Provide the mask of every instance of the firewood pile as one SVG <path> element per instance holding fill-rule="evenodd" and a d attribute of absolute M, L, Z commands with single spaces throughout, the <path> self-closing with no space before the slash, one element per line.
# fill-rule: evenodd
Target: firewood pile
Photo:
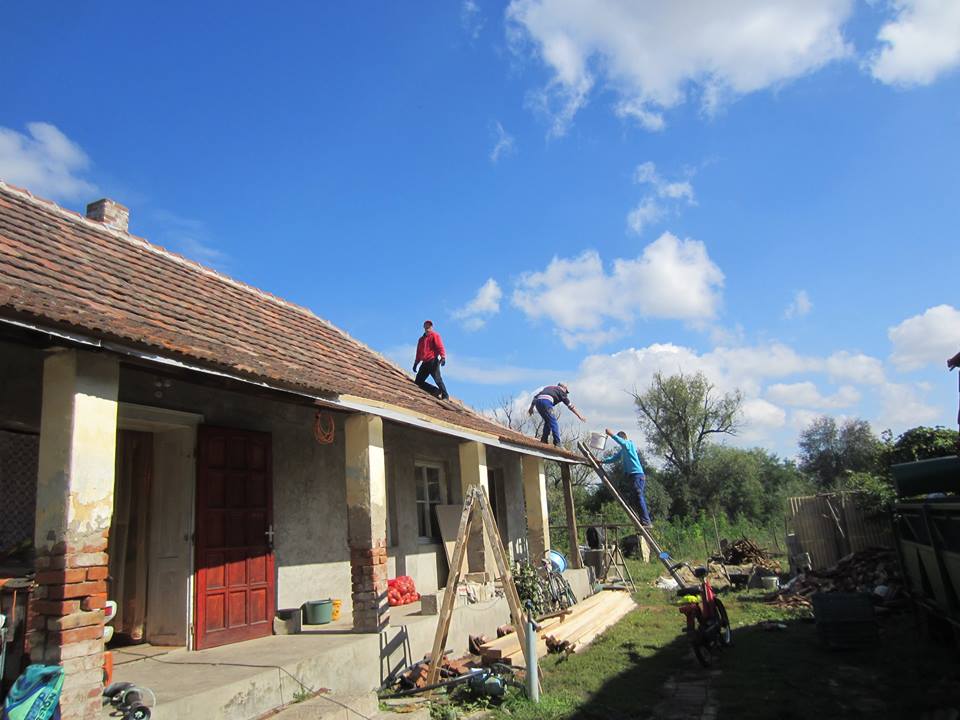
<path fill-rule="evenodd" d="M 428 674 L 430 662 L 428 656 L 411 666 L 397 676 L 395 685 L 397 690 L 406 690 L 426 687 L 426 679 Z M 440 668 L 440 682 L 462 676 L 470 672 L 473 668 L 468 664 L 474 660 L 469 655 L 457 659 L 443 658 Z"/>
<path fill-rule="evenodd" d="M 769 599 L 768 603 L 782 607 L 812 607 L 811 596 L 818 592 L 867 592 L 873 594 L 880 605 L 890 608 L 899 606 L 903 602 L 902 583 L 894 550 L 879 548 L 870 548 L 844 557 L 834 566 L 825 570 L 812 571 L 799 575 Z"/>
<path fill-rule="evenodd" d="M 746 538 L 742 538 L 726 545 L 721 557 L 717 558 L 727 565 L 754 565 L 777 573 L 781 571 L 780 563 L 769 558 L 768 553 L 755 542 Z"/>

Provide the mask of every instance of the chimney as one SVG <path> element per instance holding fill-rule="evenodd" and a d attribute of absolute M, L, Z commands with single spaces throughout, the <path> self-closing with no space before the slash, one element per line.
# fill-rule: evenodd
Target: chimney
<path fill-rule="evenodd" d="M 129 213 L 128 208 L 112 200 L 104 198 L 87 205 L 86 212 L 86 218 L 100 222 L 110 227 L 128 233 Z"/>

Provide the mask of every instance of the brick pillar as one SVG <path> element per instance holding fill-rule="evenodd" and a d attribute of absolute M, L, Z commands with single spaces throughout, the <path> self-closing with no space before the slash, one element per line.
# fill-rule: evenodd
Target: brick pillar
<path fill-rule="evenodd" d="M 346 470 L 346 497 L 348 508 L 348 542 L 350 549 L 353 621 L 354 630 L 364 632 L 378 632 L 389 623 L 389 607 L 386 600 L 387 578 L 386 532 L 387 528 L 385 470 L 382 419 L 374 415 L 358 414 L 349 416 L 345 423 Z"/>
<path fill-rule="evenodd" d="M 38 588 L 31 604 L 29 642 L 32 662 L 63 665 L 66 673 L 60 703 L 63 720 L 86 720 L 100 717 L 107 568 L 107 540 L 113 509 L 117 416 L 118 362 L 110 356 L 73 350 L 59 350 L 45 359 L 44 370 L 35 537 Z"/>
<path fill-rule="evenodd" d="M 546 490 L 546 483 L 543 459 L 525 454 L 522 458 L 523 486 L 526 511 L 528 542 L 528 550 L 531 562 L 536 566 L 543 557 L 544 553 L 550 549 L 549 520 Z"/>
<path fill-rule="evenodd" d="M 459 449 L 459 455 L 461 479 L 461 487 L 464 498 L 470 486 L 477 485 L 482 486 L 489 496 L 489 479 L 486 458 L 485 445 L 477 441 L 460 442 Z M 493 561 L 489 538 L 486 537 L 479 515 L 475 514 L 467 554 L 467 566 L 468 572 L 473 573 L 485 572 L 487 568 L 487 559 L 489 555 L 491 566 Z"/>

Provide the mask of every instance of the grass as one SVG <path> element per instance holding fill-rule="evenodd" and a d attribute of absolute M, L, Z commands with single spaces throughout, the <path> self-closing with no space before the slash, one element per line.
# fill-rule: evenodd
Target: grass
<path fill-rule="evenodd" d="M 880 641 L 867 651 L 831 651 L 820 644 L 815 626 L 806 613 L 783 610 L 758 602 L 759 593 L 729 592 L 723 595 L 734 629 L 734 647 L 725 652 L 709 676 L 711 698 L 720 718 L 755 720 L 770 718 L 917 718 L 937 708 L 960 706 L 960 666 L 955 650 L 935 645 L 920 635 L 910 612 L 883 619 Z M 681 630 L 683 619 L 673 604 L 672 594 L 652 587 L 652 581 L 661 573 L 659 564 L 643 566 L 635 563 L 631 568 L 639 587 L 636 597 L 640 607 L 594 642 L 587 650 L 567 658 L 549 656 L 542 661 L 544 694 L 539 705 L 531 704 L 517 691 L 488 716 L 521 720 L 627 718 L 655 718 L 657 705 L 664 702 L 664 686 L 669 679 L 681 684 L 704 677 Z M 764 620 L 775 620 L 786 625 L 786 630 L 766 631 L 757 625 Z"/>

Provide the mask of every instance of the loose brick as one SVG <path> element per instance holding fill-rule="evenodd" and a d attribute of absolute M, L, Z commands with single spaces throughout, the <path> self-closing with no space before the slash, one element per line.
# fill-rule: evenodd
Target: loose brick
<path fill-rule="evenodd" d="M 104 653 L 100 652 L 85 656 L 63 661 L 60 663 L 67 674 L 73 673 L 77 673 L 90 670 L 102 670 L 104 662 Z"/>
<path fill-rule="evenodd" d="M 53 631 L 59 631 L 94 625 L 102 625 L 104 622 L 104 614 L 102 610 L 97 610 L 88 612 L 76 612 L 66 616 L 46 618 L 46 628 Z"/>
<path fill-rule="evenodd" d="M 106 593 L 100 593 L 98 594 L 92 595 L 80 601 L 80 609 L 87 611 L 102 609 L 106 606 L 107 597 Z"/>
<path fill-rule="evenodd" d="M 93 552 L 91 553 L 79 553 L 67 557 L 67 563 L 68 567 L 76 568 L 85 567 L 104 566 L 108 566 L 108 555 L 104 552 Z"/>
<path fill-rule="evenodd" d="M 47 570 L 36 574 L 36 583 L 43 585 L 50 585 L 80 583 L 87 580 L 87 570 L 83 569 L 64 569 L 60 570 Z"/>
<path fill-rule="evenodd" d="M 49 586 L 48 591 L 48 597 L 51 599 L 63 599 L 82 598 L 88 596 L 106 592 L 106 583 L 103 581 L 92 581 L 90 582 L 82 582 L 59 586 Z"/>
<path fill-rule="evenodd" d="M 86 579 L 91 581 L 100 580 L 106 580 L 109 576 L 109 569 L 106 567 L 100 566 L 102 567 L 92 567 L 86 571 Z"/>
<path fill-rule="evenodd" d="M 104 630 L 103 626 L 98 624 L 59 631 L 52 631 L 48 632 L 47 642 L 59 645 L 66 645 L 83 641 L 99 639 L 103 637 Z"/>
<path fill-rule="evenodd" d="M 69 600 L 36 600 L 32 602 L 32 607 L 37 614 L 49 616 L 65 616 L 76 612 L 80 609 L 81 601 L 73 599 Z"/>
<path fill-rule="evenodd" d="M 86 640 L 60 646 L 48 644 L 44 649 L 43 654 L 44 662 L 56 664 L 64 660 L 69 660 L 86 656 L 98 654 L 103 652 L 103 641 L 101 637 L 97 639 Z"/>

